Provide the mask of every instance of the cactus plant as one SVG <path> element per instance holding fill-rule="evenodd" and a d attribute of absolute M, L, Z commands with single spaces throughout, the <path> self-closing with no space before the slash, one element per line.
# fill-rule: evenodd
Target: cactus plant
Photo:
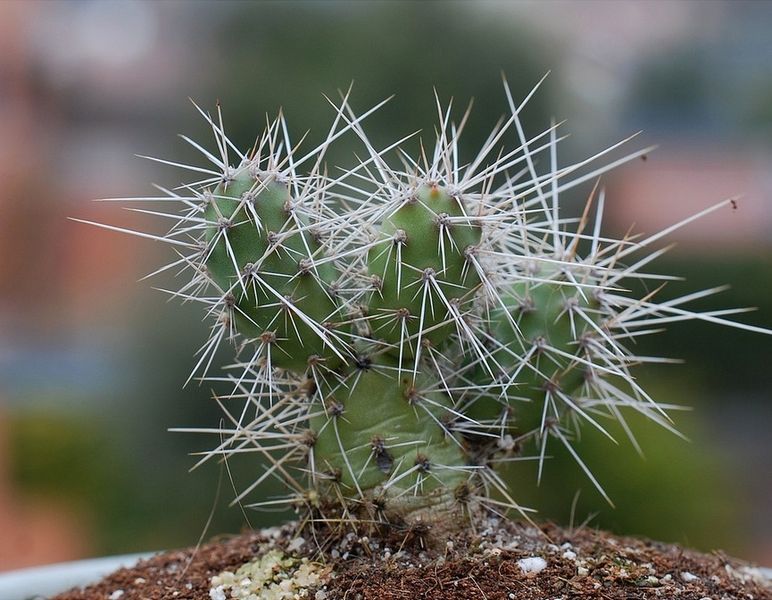
<path fill-rule="evenodd" d="M 396 144 L 376 150 L 361 123 L 374 109 L 356 117 L 343 95 L 325 142 L 301 157 L 291 142 L 283 115 L 270 124 L 249 153 L 240 152 L 227 137 L 220 117 L 200 111 L 215 132 L 216 154 L 191 141 L 214 167 L 189 166 L 200 180 L 162 198 L 181 203 L 181 213 L 153 213 L 173 219 L 173 228 L 163 236 L 139 233 L 171 244 L 180 256 L 166 268 L 183 268 L 191 277 L 175 294 L 202 302 L 213 322 L 210 338 L 202 348 L 193 373 L 217 386 L 225 426 L 193 430 L 218 435 L 221 441 L 201 461 L 254 452 L 269 465 L 234 501 L 241 501 L 270 476 L 278 476 L 288 485 L 288 497 L 255 504 L 288 504 L 306 512 L 306 523 L 328 522 L 345 526 L 428 525 L 436 532 L 467 525 L 478 510 L 526 512 L 496 470 L 505 462 L 533 456 L 542 468 L 550 441 L 564 446 L 603 495 L 603 489 L 571 445 L 583 424 L 605 432 L 603 419 L 619 420 L 635 445 L 635 437 L 624 421 L 624 411 L 635 411 L 675 432 L 665 407 L 651 398 L 630 373 L 636 364 L 664 360 L 636 355 L 626 345 L 660 325 L 686 319 L 698 319 L 762 333 L 769 331 L 723 318 L 734 311 L 692 312 L 684 304 L 717 291 L 710 289 L 659 303 L 652 292 L 640 298 L 626 291 L 628 281 L 669 279 L 642 270 L 664 250 L 645 251 L 673 230 L 735 202 L 728 199 L 647 238 L 608 239 L 601 231 L 605 191 L 596 183 L 579 220 L 561 214 L 559 195 L 649 151 L 645 149 L 608 164 L 593 165 L 627 140 L 578 163 L 560 167 L 557 160 L 558 124 L 527 140 L 519 116 L 527 100 L 517 105 L 504 82 L 511 113 L 495 127 L 474 158 L 459 157 L 459 141 L 468 112 L 457 126 L 437 99 L 439 122 L 434 147 L 413 158 Z M 327 176 L 323 160 L 329 145 L 345 134 L 358 138 L 367 154 L 339 178 Z M 235 349 L 225 375 L 211 374 L 212 358 L 225 341 Z M 537 173 L 535 156 L 547 154 L 548 169 Z M 387 158 L 396 151 L 402 162 L 397 167 Z"/>

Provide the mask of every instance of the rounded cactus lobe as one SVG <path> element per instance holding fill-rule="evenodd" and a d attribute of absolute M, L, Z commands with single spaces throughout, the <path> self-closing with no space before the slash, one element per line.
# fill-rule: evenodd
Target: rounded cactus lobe
<path fill-rule="evenodd" d="M 448 303 L 462 303 L 469 300 L 479 283 L 477 273 L 467 261 L 466 250 L 480 243 L 481 227 L 465 214 L 462 201 L 437 185 L 422 185 L 417 188 L 413 197 L 391 213 L 382 223 L 379 234 L 384 243 L 374 246 L 368 253 L 368 267 L 374 289 L 369 306 L 373 336 L 395 347 L 392 353 L 406 357 L 414 355 L 419 339 L 437 345 L 455 330 L 449 319 Z"/>
<path fill-rule="evenodd" d="M 598 304 L 590 287 L 569 283 L 564 274 L 538 274 L 538 278 L 551 281 L 524 280 L 513 284 L 504 300 L 505 307 L 499 307 L 490 311 L 489 332 L 498 344 L 491 352 L 496 365 L 502 368 L 495 387 L 469 407 L 469 416 L 482 424 L 500 422 L 502 415 L 506 415 L 510 433 L 524 434 L 540 427 L 544 412 L 544 400 L 547 393 L 562 393 L 569 396 L 579 390 L 586 380 L 587 366 L 587 340 L 597 333 L 588 320 L 598 324 Z M 490 376 L 479 367 L 475 367 L 470 378 L 481 386 L 490 385 Z"/>
<path fill-rule="evenodd" d="M 235 331 L 246 337 L 269 345 L 272 365 L 303 372 L 311 359 L 324 361 L 331 367 L 338 366 L 339 360 L 325 337 L 339 315 L 335 299 L 328 289 L 338 274 L 331 262 L 316 263 L 320 256 L 319 244 L 305 228 L 305 219 L 293 212 L 291 197 L 286 185 L 271 179 L 262 181 L 243 168 L 221 183 L 209 195 L 204 217 L 211 225 L 206 232 L 207 248 L 205 266 L 210 277 L 224 293 L 232 298 Z"/>
<path fill-rule="evenodd" d="M 439 390 L 439 384 L 427 373 L 419 373 L 414 383 L 411 372 L 403 370 L 400 374 L 395 360 L 384 355 L 358 362 L 361 366 L 350 373 L 344 384 L 324 399 L 325 412 L 311 419 L 311 429 L 317 433 L 313 449 L 315 469 L 318 473 L 330 476 L 348 493 L 371 492 L 377 488 L 386 488 L 386 494 L 395 498 L 433 495 L 454 489 L 468 478 L 464 453 L 460 445 L 441 424 L 450 420 L 451 399 Z"/>

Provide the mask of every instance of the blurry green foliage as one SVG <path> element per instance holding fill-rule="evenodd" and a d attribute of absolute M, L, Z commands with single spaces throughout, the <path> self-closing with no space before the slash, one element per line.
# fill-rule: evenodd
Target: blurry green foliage
<path fill-rule="evenodd" d="M 194 544 L 204 529 L 206 518 L 218 495 L 218 486 L 222 486 L 210 534 L 239 531 L 245 524 L 242 515 L 237 509 L 227 510 L 223 505 L 233 496 L 226 473 L 218 467 L 203 469 L 194 476 L 187 474 L 184 455 L 172 465 L 154 465 L 152 458 L 136 452 L 136 446 L 128 447 L 109 432 L 117 427 L 117 423 L 88 414 L 73 414 L 25 412 L 12 414 L 10 422 L 10 444 L 12 460 L 12 480 L 22 494 L 43 497 L 75 510 L 89 523 L 94 552 L 102 554 L 146 550 Z M 245 481 L 260 466 L 253 463 L 247 467 L 252 473 L 246 475 L 247 465 L 233 467 L 235 477 Z M 249 521 L 256 526 L 264 525 L 265 518 L 252 514 Z"/>
<path fill-rule="evenodd" d="M 729 551 L 743 549 L 737 508 L 742 499 L 729 474 L 730 463 L 719 448 L 710 444 L 710 436 L 698 418 L 689 413 L 672 412 L 676 428 L 691 440 L 686 441 L 640 416 L 630 415 L 628 422 L 643 450 L 643 457 L 639 456 L 619 425 L 606 420 L 599 421 L 617 441 L 617 446 L 593 427 L 585 427 L 574 448 L 614 502 L 614 509 L 608 505 L 568 452 L 558 444 L 552 443 L 548 448 L 541 485 L 536 487 L 538 462 L 513 463 L 507 470 L 507 480 L 511 482 L 515 498 L 524 505 L 537 508 L 536 520 L 550 519 L 565 525 L 587 522 L 589 526 L 611 530 L 621 534 L 641 535 L 654 539 L 679 543 L 705 550 L 720 548 Z M 658 400 L 678 399 L 689 404 L 695 391 L 683 392 L 680 381 L 675 387 L 649 385 Z"/>
<path fill-rule="evenodd" d="M 94 416 L 80 415 L 61 416 L 49 413 L 29 411 L 12 415 L 10 426 L 12 473 L 15 481 L 30 493 L 43 494 L 78 504 L 83 501 L 84 497 L 91 496 L 101 501 L 113 493 L 121 495 L 138 483 L 130 481 L 126 458 L 120 454 Z"/>
<path fill-rule="evenodd" d="M 495 121 L 507 111 L 500 73 L 507 74 L 515 98 L 523 99 L 550 66 L 550 50 L 510 20 L 499 22 L 491 11 L 476 11 L 472 5 L 419 2 L 295 2 L 287 3 L 239 3 L 227 15 L 216 36 L 215 58 L 217 83 L 213 91 L 222 103 L 227 127 L 240 147 L 249 147 L 265 124 L 265 113 L 272 115 L 283 106 L 296 141 L 309 127 L 313 132 L 305 148 L 322 137 L 335 112 L 321 96 L 322 92 L 334 100 L 353 83 L 352 104 L 358 113 L 395 94 L 397 98 L 368 120 L 366 128 L 377 148 L 388 144 L 403 136 L 424 128 L 426 137 L 432 137 L 438 111 L 432 94 L 435 88 L 444 106 L 453 97 L 459 118 L 470 99 L 475 98 L 474 113 L 462 143 L 473 150 L 479 147 Z M 548 92 L 542 89 L 523 115 L 524 120 L 543 128 L 549 124 Z M 331 165 L 351 161 L 350 148 L 341 143 L 328 158 Z"/>
<path fill-rule="evenodd" d="M 699 415 L 700 406 L 720 404 L 727 395 L 744 398 L 744 402 L 768 402 L 772 383 L 772 371 L 769 366 L 772 355 L 772 337 L 698 321 L 672 323 L 665 332 L 641 338 L 637 346 L 641 353 L 682 359 L 684 364 L 669 367 L 656 365 L 647 369 L 656 376 L 666 371 L 668 376 L 678 377 L 684 382 L 699 381 L 702 393 L 692 401 Z M 730 315 L 725 318 L 764 327 L 771 327 L 772 303 L 772 257 L 762 252 L 755 255 L 739 255 L 729 251 L 723 255 L 719 253 L 697 254 L 693 252 L 686 254 L 675 253 L 671 256 L 657 261 L 656 272 L 681 275 L 685 280 L 669 282 L 660 294 L 663 299 L 674 297 L 678 294 L 725 285 L 730 288 L 714 296 L 690 303 L 691 310 L 710 310 L 747 307 L 757 309 L 745 314 Z"/>
<path fill-rule="evenodd" d="M 140 478 L 130 459 L 113 441 L 97 416 L 85 414 L 61 414 L 29 411 L 11 414 L 10 425 L 10 442 L 12 478 L 23 494 L 43 496 L 72 508 L 81 513 L 89 522 L 99 538 L 95 540 L 99 548 L 110 548 L 122 529 L 130 529 L 138 520 L 138 491 L 142 488 Z M 143 535 L 140 527 L 138 535 Z"/>

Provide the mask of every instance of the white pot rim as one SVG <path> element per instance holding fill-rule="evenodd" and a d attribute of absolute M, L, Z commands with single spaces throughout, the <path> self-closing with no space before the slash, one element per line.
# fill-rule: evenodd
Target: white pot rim
<path fill-rule="evenodd" d="M 82 586 L 97 582 L 106 575 L 120 568 L 133 566 L 141 559 L 150 557 L 157 553 L 151 552 L 106 557 L 59 563 L 0 573 L 0 597 L 4 600 L 27 600 L 54 595 L 77 586 Z"/>

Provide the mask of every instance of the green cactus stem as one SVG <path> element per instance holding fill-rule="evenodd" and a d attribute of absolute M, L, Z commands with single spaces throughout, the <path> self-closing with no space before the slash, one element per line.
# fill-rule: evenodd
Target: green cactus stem
<path fill-rule="evenodd" d="M 233 325 L 237 333 L 263 347 L 273 366 L 303 372 L 312 361 L 323 362 L 331 369 L 340 362 L 331 342 L 339 308 L 331 287 L 338 274 L 331 263 L 316 263 L 321 247 L 309 231 L 307 221 L 294 211 L 293 201 L 287 186 L 269 174 L 258 175 L 248 164 L 230 174 L 206 196 L 208 202 L 204 213 L 207 222 L 205 266 L 210 277 L 219 288 L 232 308 Z"/>
<path fill-rule="evenodd" d="M 438 185 L 423 184 L 403 203 L 384 219 L 379 232 L 381 239 L 392 241 L 384 247 L 371 248 L 368 255 L 368 269 L 374 289 L 368 307 L 374 337 L 385 342 L 396 357 L 411 358 L 417 354 L 422 343 L 438 344 L 453 334 L 453 318 L 450 312 L 472 299 L 480 280 L 467 262 L 466 253 L 480 242 L 481 227 L 471 222 L 460 199 Z"/>
<path fill-rule="evenodd" d="M 473 419 L 517 438 L 544 433 L 546 423 L 560 418 L 558 407 L 567 405 L 573 411 L 571 396 L 580 391 L 597 363 L 593 355 L 593 342 L 599 337 L 600 305 L 595 296 L 594 282 L 585 280 L 579 284 L 559 269 L 549 266 L 538 267 L 536 262 L 531 262 L 527 277 L 510 285 L 503 297 L 503 305 L 492 309 L 487 324 L 492 362 L 498 369 L 497 384 L 492 384 L 489 374 L 476 364 L 469 377 L 480 388 L 488 391 L 469 406 L 467 414 Z M 567 264 L 562 269 L 570 273 Z"/>
<path fill-rule="evenodd" d="M 452 401 L 442 389 L 438 381 L 425 371 L 414 379 L 409 371 L 399 369 L 398 360 L 386 355 L 359 356 L 359 363 L 346 378 L 327 393 L 321 402 L 325 409 L 308 422 L 315 440 L 311 448 L 314 476 L 321 490 L 331 487 L 338 488 L 344 496 L 377 498 L 399 505 L 403 499 L 410 502 L 411 510 L 432 505 L 445 499 L 448 492 L 466 484 L 470 477 L 470 470 L 461 441 L 447 427 L 452 417 Z M 334 493 L 326 492 L 327 497 L 335 497 Z"/>

